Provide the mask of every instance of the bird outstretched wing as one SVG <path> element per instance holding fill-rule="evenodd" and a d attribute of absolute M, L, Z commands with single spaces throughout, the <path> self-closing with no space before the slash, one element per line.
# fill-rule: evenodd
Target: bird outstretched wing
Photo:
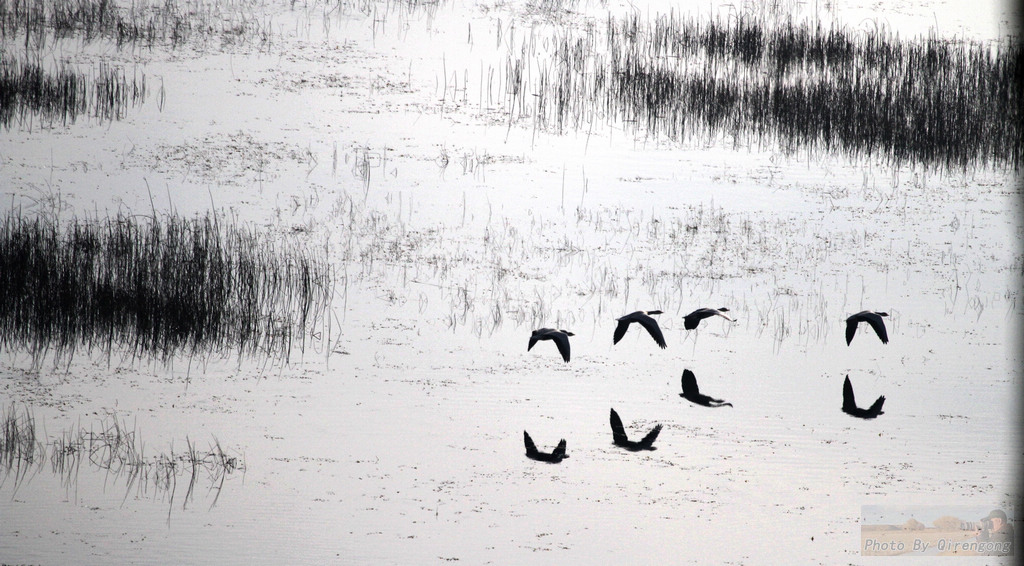
<path fill-rule="evenodd" d="M 699 394 L 699 388 L 694 373 L 688 369 L 684 369 L 681 380 L 681 384 L 683 393 L 688 395 L 695 394 Z"/>
<path fill-rule="evenodd" d="M 637 320 L 650 334 L 657 344 L 663 349 L 667 348 L 667 346 L 663 334 L 657 321 L 653 318 L 645 314 L 639 316 Z"/>
<path fill-rule="evenodd" d="M 658 436 L 662 428 L 662 424 L 657 424 L 639 443 L 640 447 L 647 449 L 650 449 Z"/>
<path fill-rule="evenodd" d="M 844 382 L 843 393 L 843 411 L 849 411 L 857 409 L 851 381 L 850 380 L 848 374 Z"/>
<path fill-rule="evenodd" d="M 524 429 L 524 440 L 526 452 L 528 456 L 537 455 L 538 451 L 534 443 L 528 433 Z"/>
<path fill-rule="evenodd" d="M 563 332 L 552 333 L 552 339 L 556 345 L 565 362 L 569 362 L 570 358 L 570 345 L 568 336 Z"/>
<path fill-rule="evenodd" d="M 617 344 L 624 336 L 628 328 L 630 321 L 620 319 L 615 329 L 613 337 L 613 344 Z"/>
<path fill-rule="evenodd" d="M 865 317 L 867 321 L 872 327 L 881 340 L 883 344 L 887 344 L 888 340 L 886 328 L 882 317 L 877 314 L 872 313 Z"/>
<path fill-rule="evenodd" d="M 876 415 L 883 414 L 882 409 L 881 411 L 883 405 L 885 401 L 885 396 L 883 395 L 878 398 L 869 409 L 870 412 Z"/>
<path fill-rule="evenodd" d="M 561 439 L 559 443 L 553 451 L 551 456 L 563 458 L 569 457 L 566 454 L 566 448 L 567 444 L 565 439 Z"/>
<path fill-rule="evenodd" d="M 698 310 L 693 312 L 689 314 L 684 317 L 684 329 L 688 330 L 692 330 L 696 328 L 703 317 Z"/>
<path fill-rule="evenodd" d="M 628 441 L 623 424 L 619 416 L 615 410 L 611 408 L 610 417 L 610 422 L 613 435 L 613 440 L 616 444 L 623 443 Z"/>

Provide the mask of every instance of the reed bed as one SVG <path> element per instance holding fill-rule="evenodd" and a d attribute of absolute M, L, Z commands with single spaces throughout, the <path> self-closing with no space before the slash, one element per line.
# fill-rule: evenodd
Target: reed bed
<path fill-rule="evenodd" d="M 73 354 L 78 346 L 106 352 L 108 359 L 115 346 L 133 357 L 147 355 L 166 362 L 178 355 L 202 356 L 234 349 L 239 356 L 260 354 L 287 361 L 296 345 L 304 352 L 307 338 L 322 324 L 331 294 L 331 278 L 325 257 L 293 242 L 278 242 L 272 237 L 222 220 L 212 215 L 188 219 L 172 215 L 142 218 L 120 214 L 114 218 L 74 219 L 64 223 L 48 218 L 23 216 L 19 211 L 8 212 L 0 228 L 0 278 L 5 291 L 0 298 L 0 350 L 27 350 L 38 363 L 50 352 L 59 357 Z"/>
<path fill-rule="evenodd" d="M 0 0 L 0 38 L 22 40 L 26 47 L 41 50 L 50 38 L 79 37 L 88 41 L 103 39 L 114 42 L 117 46 L 138 45 L 149 47 L 163 44 L 175 49 L 190 41 L 220 40 L 222 47 L 244 44 L 267 46 L 271 43 L 270 22 L 258 17 L 246 3 L 229 1 L 181 0 L 168 0 L 152 2 L 137 0 L 122 6 L 112 0 Z"/>
<path fill-rule="evenodd" d="M 744 15 L 721 19 L 700 20 L 671 13 L 643 21 L 638 15 L 608 19 L 605 27 L 561 28 L 548 37 L 529 34 L 518 48 L 511 48 L 505 63 L 504 107 L 511 120 L 529 118 L 536 127 L 553 131 L 588 130 L 600 123 L 621 124 L 639 135 L 662 136 L 675 140 L 722 140 L 739 145 L 775 145 L 784 151 L 835 152 L 858 158 L 879 158 L 897 166 L 910 163 L 951 171 L 983 166 L 1019 168 L 1024 150 L 1024 80 L 1021 43 L 1015 37 L 988 43 L 930 38 L 903 39 L 885 30 L 867 32 L 788 21 L 771 25 L 766 18 Z"/>
<path fill-rule="evenodd" d="M 128 108 L 140 105 L 146 99 L 146 78 L 144 73 L 134 72 L 129 76 L 123 67 L 101 63 L 92 75 L 76 72 L 66 63 L 60 63 L 56 69 L 50 70 L 37 63 L 5 58 L 0 61 L 0 124 L 9 130 L 14 125 L 30 128 L 37 125 L 44 128 L 73 123 L 83 114 L 103 123 L 123 119 Z"/>

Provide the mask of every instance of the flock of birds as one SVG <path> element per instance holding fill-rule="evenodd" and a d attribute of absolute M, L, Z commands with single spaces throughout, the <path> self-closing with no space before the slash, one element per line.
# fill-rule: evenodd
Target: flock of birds
<path fill-rule="evenodd" d="M 613 337 L 613 344 L 617 344 L 625 335 L 631 324 L 636 323 L 643 327 L 663 350 L 667 345 L 658 322 L 652 317 L 663 313 L 658 310 L 647 311 L 637 311 L 618 318 Z M 613 444 L 631 451 L 655 450 L 654 443 L 663 427 L 658 423 L 639 441 L 628 440 L 622 420 L 613 407 L 609 413 Z M 883 318 L 889 315 L 885 312 L 863 311 L 850 316 L 846 320 L 846 342 L 849 347 L 861 322 L 865 322 L 873 329 L 883 344 L 888 344 L 888 337 Z M 886 396 L 880 396 L 868 409 L 857 407 L 851 381 L 847 375 L 844 382 L 842 411 L 851 416 L 870 420 L 884 413 L 882 409 Z M 678 395 L 695 404 L 715 408 L 733 404 L 700 393 L 695 374 L 688 369 L 684 369 L 681 380 L 682 392 Z M 575 335 L 567 330 L 542 328 L 532 331 L 527 350 L 531 350 L 538 341 L 549 340 L 554 343 L 565 362 L 570 360 L 570 337 Z M 524 430 L 524 440 L 527 458 L 556 464 L 568 457 L 566 439 L 562 439 L 552 452 L 540 452 L 528 433 Z M 699 308 L 684 317 L 684 329 L 695 330 L 703 319 L 719 316 L 731 322 L 736 321 L 724 313 L 728 312 L 727 308 Z"/>

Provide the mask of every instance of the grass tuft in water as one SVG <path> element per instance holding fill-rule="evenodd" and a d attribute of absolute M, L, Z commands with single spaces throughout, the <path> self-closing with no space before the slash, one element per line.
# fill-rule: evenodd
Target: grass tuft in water
<path fill-rule="evenodd" d="M 171 215 L 149 218 L 124 215 L 99 219 L 74 219 L 63 224 L 50 218 L 21 216 L 20 212 L 9 212 L 0 225 L 0 298 L 0 350 L 28 350 L 38 365 L 48 353 L 69 358 L 79 346 L 110 353 L 121 347 L 132 357 L 150 356 L 166 362 L 176 355 L 202 356 L 234 349 L 240 356 L 260 354 L 287 361 L 295 345 L 304 351 L 307 336 L 321 323 L 329 303 L 331 278 L 325 258 L 293 242 L 278 240 L 209 215 L 189 219 Z"/>
<path fill-rule="evenodd" d="M 39 64 L 17 60 L 3 59 L 0 63 L 0 125 L 9 129 L 14 124 L 30 128 L 37 123 L 39 127 L 50 128 L 57 124 L 65 125 L 75 122 L 80 115 L 87 115 L 102 123 L 123 119 L 127 108 L 141 104 L 146 98 L 146 82 L 144 74 L 134 73 L 129 77 L 122 67 L 102 64 L 92 76 L 76 72 L 63 62 L 53 71 Z"/>
<path fill-rule="evenodd" d="M 20 416 L 16 407 L 13 402 L 0 418 L 0 469 L 3 473 L 4 480 L 12 476 L 15 487 L 24 480 L 28 472 L 37 464 L 41 465 L 45 459 L 45 447 L 37 438 L 35 420 L 28 408 L 24 408 Z M 5 482 L 0 481 L 0 486 Z"/>
<path fill-rule="evenodd" d="M 202 476 L 208 491 L 216 491 L 210 506 L 215 506 L 228 476 L 246 468 L 238 456 L 230 456 L 215 438 L 206 451 L 186 437 L 186 450 L 182 453 L 171 450 L 148 457 L 136 429 L 114 414 L 103 419 L 97 428 L 76 427 L 62 432 L 60 436 L 51 442 L 37 436 L 35 418 L 26 406 L 20 415 L 13 404 L 0 415 L 0 476 L 0 487 L 9 478 L 13 478 L 14 490 L 27 479 L 27 473 L 37 466 L 40 470 L 48 456 L 53 474 L 59 475 L 65 489 L 72 489 L 77 483 L 82 463 L 125 482 L 125 499 L 134 492 L 136 496 L 145 496 L 151 492 L 156 496 L 166 497 L 169 505 L 169 521 L 179 477 L 187 472 L 190 479 L 182 503 L 183 510 L 192 499 Z"/>

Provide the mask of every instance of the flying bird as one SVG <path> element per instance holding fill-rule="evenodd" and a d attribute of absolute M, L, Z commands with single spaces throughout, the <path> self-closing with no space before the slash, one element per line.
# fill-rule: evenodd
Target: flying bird
<path fill-rule="evenodd" d="M 864 419 L 871 419 L 885 413 L 881 410 L 885 400 L 885 395 L 879 397 L 869 409 L 862 409 L 857 407 L 851 382 L 848 375 L 844 382 L 842 411 L 852 416 Z"/>
<path fill-rule="evenodd" d="M 849 346 L 860 322 L 868 322 L 884 344 L 888 343 L 887 331 L 882 317 L 890 316 L 885 312 L 863 311 L 846 318 L 846 341 Z"/>
<path fill-rule="evenodd" d="M 724 307 L 719 309 L 705 308 L 701 308 L 694 311 L 684 317 L 684 329 L 691 330 L 697 328 L 700 321 L 711 316 L 720 316 L 731 322 L 735 322 L 736 321 L 723 313 L 728 311 L 730 309 Z"/>
<path fill-rule="evenodd" d="M 614 409 L 611 409 L 610 416 L 610 422 L 612 430 L 614 444 L 632 451 L 647 450 L 657 450 L 653 445 L 662 428 L 661 424 L 656 425 L 643 439 L 638 442 L 628 440 L 623 424 L 619 416 Z"/>
<path fill-rule="evenodd" d="M 559 330 L 548 328 L 533 330 L 529 340 L 528 351 L 536 344 L 538 340 L 553 340 L 566 363 L 570 361 L 570 346 L 568 336 L 574 336 L 574 334 L 565 330 Z"/>
<path fill-rule="evenodd" d="M 528 432 L 524 430 L 524 440 L 527 457 L 539 461 L 551 463 L 559 463 L 564 459 L 569 457 L 566 453 L 566 440 L 562 438 L 554 450 L 550 453 L 546 453 L 538 451 Z"/>
<path fill-rule="evenodd" d="M 614 332 L 613 340 L 613 344 L 617 344 L 624 336 L 631 323 L 638 323 L 645 328 L 659 346 L 663 349 L 667 347 L 663 334 L 656 320 L 650 316 L 662 314 L 661 310 L 654 310 L 650 311 L 637 311 L 621 317 L 617 319 L 618 324 Z"/>
<path fill-rule="evenodd" d="M 732 404 L 700 393 L 694 373 L 688 369 L 684 369 L 681 380 L 682 392 L 678 395 L 694 403 L 709 407 L 733 406 Z"/>

